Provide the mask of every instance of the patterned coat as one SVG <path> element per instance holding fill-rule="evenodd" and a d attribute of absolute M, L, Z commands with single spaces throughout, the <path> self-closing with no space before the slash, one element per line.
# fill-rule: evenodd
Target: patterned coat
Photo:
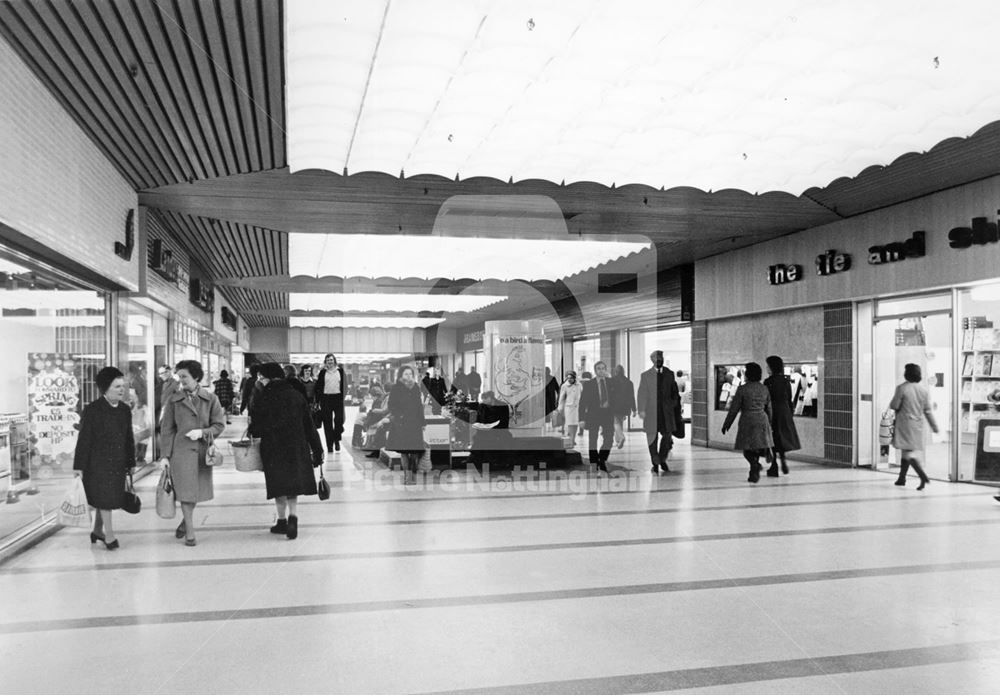
<path fill-rule="evenodd" d="M 728 429 L 741 412 L 734 448 L 740 450 L 750 450 L 765 449 L 774 447 L 771 428 L 771 405 L 769 390 L 759 382 L 749 382 L 738 387 L 733 397 L 723 428 Z"/>
<path fill-rule="evenodd" d="M 160 437 L 161 456 L 169 460 L 177 501 L 190 503 L 211 500 L 214 495 L 211 467 L 205 464 L 207 448 L 210 441 L 221 434 L 225 427 L 225 414 L 217 396 L 199 387 L 191 400 L 183 389 L 176 390 L 167 400 L 164 406 Z M 194 429 L 202 429 L 210 436 L 194 441 L 190 440 L 184 435 Z"/>
<path fill-rule="evenodd" d="M 122 402 L 113 407 L 103 396 L 84 407 L 74 458 L 74 469 L 82 471 L 84 487 L 88 503 L 95 508 L 108 510 L 121 508 L 127 471 L 135 466 L 135 447 L 132 426 L 132 416 L 128 403 Z"/>
<path fill-rule="evenodd" d="M 929 395 L 926 388 L 919 384 L 907 381 L 898 385 L 889 407 L 896 411 L 895 426 L 892 443 L 895 448 L 906 451 L 923 451 L 925 447 L 925 434 L 923 424 L 925 418 L 930 423 L 932 430 L 936 432 L 938 428 L 931 411 L 931 404 Z"/>

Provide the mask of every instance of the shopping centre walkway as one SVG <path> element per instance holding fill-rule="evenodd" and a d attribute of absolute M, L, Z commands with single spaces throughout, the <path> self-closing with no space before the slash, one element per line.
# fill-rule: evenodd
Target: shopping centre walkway
<path fill-rule="evenodd" d="M 261 473 L 216 472 L 216 500 L 197 506 L 198 546 L 186 547 L 153 511 L 154 474 L 140 482 L 145 509 L 139 516 L 116 515 L 122 548 L 114 553 L 89 544 L 86 530 L 64 529 L 0 566 L 0 679 L 5 693 L 420 693 L 424 692 L 569 693 L 691 692 L 706 693 L 995 693 L 1000 691 L 1000 512 L 989 488 L 933 482 L 924 492 L 894 486 L 889 474 L 793 463 L 791 475 L 750 486 L 742 459 L 733 452 L 678 446 L 671 475 L 650 479 L 639 432 L 624 449 L 611 454 L 616 476 L 600 484 L 580 470 L 569 480 L 535 483 L 461 473 L 423 488 L 403 488 L 398 471 L 368 470 L 348 450 L 328 457 L 326 469 L 335 486 L 330 502 L 311 498 L 300 506 L 300 536 L 295 542 L 268 533 L 274 506 L 265 500 Z"/>

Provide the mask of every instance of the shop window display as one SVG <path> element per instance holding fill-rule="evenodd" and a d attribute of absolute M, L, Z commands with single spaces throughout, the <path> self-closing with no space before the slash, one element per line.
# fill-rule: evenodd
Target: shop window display
<path fill-rule="evenodd" d="M 958 363 L 960 436 L 959 455 L 959 479 L 971 479 L 988 482 L 1000 482 L 1000 452 L 998 448 L 1000 433 L 1000 284 L 960 292 L 961 323 L 960 328 L 960 347 Z"/>
<path fill-rule="evenodd" d="M 800 417 L 818 418 L 819 400 L 818 390 L 819 374 L 818 363 L 785 364 L 785 374 L 789 379 L 792 393 L 793 415 Z M 744 365 L 715 365 L 715 410 L 727 411 L 737 388 L 745 382 L 743 375 Z"/>
<path fill-rule="evenodd" d="M 72 466 L 80 415 L 84 405 L 98 396 L 93 381 L 97 371 L 107 365 L 107 295 L 87 288 L 63 275 L 30 267 L 29 263 L 0 258 L 0 334 L 0 356 L 8 367 L 0 378 L 0 504 L 0 543 L 54 511 L 73 473 Z"/>

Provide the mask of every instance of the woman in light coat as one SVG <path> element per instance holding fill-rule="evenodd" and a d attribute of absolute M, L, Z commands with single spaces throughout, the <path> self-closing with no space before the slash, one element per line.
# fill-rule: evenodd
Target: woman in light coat
<path fill-rule="evenodd" d="M 213 499 L 212 467 L 206 465 L 206 451 L 213 441 L 225 429 L 225 414 L 217 396 L 200 387 L 199 383 L 203 376 L 203 369 L 199 361 L 185 360 L 178 363 L 175 370 L 181 387 L 169 397 L 164 406 L 160 445 L 164 464 L 170 467 L 176 498 L 181 504 L 183 520 L 174 533 L 177 538 L 184 538 L 187 546 L 197 545 L 194 533 L 193 513 L 196 503 Z"/>
<path fill-rule="evenodd" d="M 583 388 L 577 380 L 575 371 L 569 371 L 559 393 L 558 410 L 563 416 L 567 434 L 574 446 L 579 424 L 579 406 Z"/>
<path fill-rule="evenodd" d="M 771 403 L 768 388 L 761 383 L 762 369 L 758 363 L 752 362 L 745 365 L 744 374 L 746 382 L 737 388 L 731 402 L 728 414 L 722 427 L 722 433 L 726 434 L 738 415 L 741 413 L 734 448 L 743 450 L 743 454 L 750 466 L 749 482 L 758 483 L 761 467 L 759 461 L 760 455 L 766 453 L 773 445 L 771 425 Z"/>
<path fill-rule="evenodd" d="M 894 485 L 905 486 L 908 470 L 911 465 L 917 473 L 921 482 L 917 489 L 921 490 L 930 482 L 921 465 L 925 444 L 925 433 L 922 422 L 926 419 L 934 433 L 938 433 L 938 426 L 932 414 L 930 398 L 927 389 L 921 385 L 922 375 L 920 366 L 909 362 L 904 368 L 904 382 L 897 386 L 889 407 L 896 413 L 892 445 L 900 450 L 900 474 Z"/>

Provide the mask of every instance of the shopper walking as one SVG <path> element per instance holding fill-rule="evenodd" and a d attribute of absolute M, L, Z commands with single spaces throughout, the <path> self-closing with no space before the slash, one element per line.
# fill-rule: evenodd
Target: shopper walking
<path fill-rule="evenodd" d="M 324 360 L 324 366 L 318 373 L 315 388 L 315 398 L 321 409 L 327 452 L 340 451 L 340 446 L 344 425 L 344 396 L 346 392 L 347 382 L 345 371 L 339 365 L 334 354 L 326 354 Z"/>
<path fill-rule="evenodd" d="M 596 374 L 595 378 L 584 383 L 579 406 L 581 421 L 588 431 L 588 439 L 589 463 L 597 465 L 597 470 L 607 472 L 607 466 L 613 435 L 613 417 L 612 404 L 614 400 L 612 379 L 608 375 L 606 362 L 598 361 L 594 366 Z M 602 438 L 600 448 L 598 448 L 597 441 L 599 431 Z"/>
<path fill-rule="evenodd" d="M 904 366 L 904 382 L 898 385 L 889 407 L 895 411 L 895 426 L 891 445 L 900 450 L 900 474 L 894 485 L 905 486 L 908 470 L 911 465 L 919 476 L 920 483 L 916 490 L 922 490 L 930 481 L 921 464 L 925 447 L 925 434 L 923 423 L 925 418 L 935 434 L 940 430 L 932 413 L 930 398 L 927 389 L 921 384 L 922 376 L 921 368 L 917 364 L 909 363 Z"/>
<path fill-rule="evenodd" d="M 313 368 L 309 365 L 303 365 L 299 372 L 299 379 L 305 389 L 307 401 L 312 405 L 315 401 L 315 393 L 316 381 L 313 374 Z"/>
<path fill-rule="evenodd" d="M 234 398 L 234 393 L 233 384 L 229 377 L 228 371 L 222 370 L 220 373 L 220 378 L 213 382 L 214 392 L 224 410 L 225 416 L 226 424 L 230 424 L 230 411 Z"/>
<path fill-rule="evenodd" d="M 774 446 L 771 431 L 771 403 L 769 390 L 761 383 L 762 369 L 758 363 L 750 362 L 745 365 L 744 376 L 746 382 L 738 387 L 733 396 L 729 410 L 722 428 L 722 433 L 726 434 L 739 414 L 740 416 L 734 448 L 741 450 L 750 467 L 748 482 L 758 483 L 761 466 L 758 459 Z"/>
<path fill-rule="evenodd" d="M 215 395 L 200 387 L 199 383 L 204 375 L 202 364 L 193 360 L 182 360 L 175 368 L 181 387 L 168 399 L 164 407 L 160 446 L 163 464 L 170 468 L 176 499 L 180 502 L 183 518 L 175 533 L 177 538 L 184 538 L 188 546 L 196 545 L 193 514 L 197 503 L 210 500 L 214 498 L 213 469 L 206 464 L 206 450 L 225 428 L 225 417 L 220 402 Z"/>
<path fill-rule="evenodd" d="M 245 377 L 240 387 L 241 399 L 239 413 L 249 412 L 250 405 L 257 386 L 257 382 L 259 370 L 259 364 L 250 364 L 249 371 L 249 375 Z"/>
<path fill-rule="evenodd" d="M 90 534 L 91 544 L 102 541 L 108 551 L 119 548 L 119 542 L 115 535 L 112 519 L 112 510 L 121 508 L 125 489 L 126 474 L 135 466 L 135 449 L 131 413 L 127 404 L 122 404 L 126 389 L 123 372 L 109 365 L 98 372 L 95 382 L 101 396 L 83 409 L 74 456 L 74 470 L 80 471 L 88 504 L 96 509 L 94 526 Z"/>
<path fill-rule="evenodd" d="M 298 533 L 298 496 L 317 494 L 313 468 L 322 465 L 324 460 L 323 446 L 311 417 L 310 406 L 303 395 L 289 381 L 280 364 L 271 362 L 261 365 L 259 376 L 262 386 L 261 393 L 254 399 L 250 432 L 261 439 L 260 448 L 266 487 L 267 499 L 274 499 L 277 519 L 270 533 L 283 534 L 290 540 L 295 539 Z"/>
<path fill-rule="evenodd" d="M 382 422 L 388 425 L 387 448 L 400 454 L 404 476 L 404 484 L 415 484 L 417 468 L 425 448 L 424 432 L 425 418 L 421 392 L 416 380 L 415 368 L 406 364 L 398 370 L 396 383 L 389 394 L 387 403 L 388 415 Z"/>
<path fill-rule="evenodd" d="M 296 370 L 293 365 L 285 365 L 283 368 L 283 377 L 289 385 L 291 385 L 304 399 L 308 400 L 308 393 L 306 387 L 298 378 Z"/>
<path fill-rule="evenodd" d="M 636 406 L 639 415 L 642 419 L 651 461 L 651 472 L 656 474 L 660 471 L 669 472 L 667 461 L 671 452 L 674 436 L 684 437 L 684 423 L 682 418 L 679 392 L 673 372 L 665 365 L 662 350 L 656 350 L 650 353 L 651 368 L 641 374 Z"/>
<path fill-rule="evenodd" d="M 575 447 L 577 433 L 579 425 L 579 405 L 582 392 L 582 386 L 577 380 L 577 374 L 573 371 L 569 371 L 560 389 L 558 404 L 558 410 L 562 415 L 566 435 L 571 439 L 571 446 Z"/>
<path fill-rule="evenodd" d="M 765 359 L 770 376 L 763 381 L 769 392 L 771 403 L 771 422 L 774 457 L 767 472 L 767 477 L 778 477 L 779 458 L 781 472 L 787 475 L 789 471 L 786 459 L 786 452 L 801 449 L 793 414 L 794 406 L 790 381 L 786 375 L 782 357 L 771 355 Z"/>
<path fill-rule="evenodd" d="M 481 391 L 482 379 L 478 373 L 475 366 L 471 366 L 470 371 L 466 379 L 466 383 L 468 387 L 470 398 L 473 400 L 477 400 Z"/>
<path fill-rule="evenodd" d="M 636 403 L 634 383 L 626 375 L 624 365 L 617 365 L 612 379 L 613 385 L 612 392 L 613 396 L 612 411 L 614 422 L 614 440 L 618 449 L 622 448 L 626 440 L 624 425 L 625 419 L 636 414 Z"/>

